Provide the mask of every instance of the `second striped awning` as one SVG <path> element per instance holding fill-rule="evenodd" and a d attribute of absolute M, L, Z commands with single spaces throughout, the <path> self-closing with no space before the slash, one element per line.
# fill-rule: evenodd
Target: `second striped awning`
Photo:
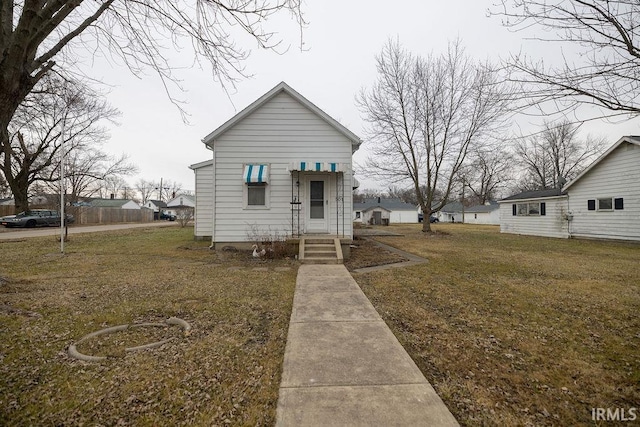
<path fill-rule="evenodd" d="M 300 171 L 323 172 L 345 172 L 347 169 L 346 164 L 342 163 L 332 162 L 316 162 L 301 161 L 297 162 L 294 162 L 289 165 L 289 171 Z"/>

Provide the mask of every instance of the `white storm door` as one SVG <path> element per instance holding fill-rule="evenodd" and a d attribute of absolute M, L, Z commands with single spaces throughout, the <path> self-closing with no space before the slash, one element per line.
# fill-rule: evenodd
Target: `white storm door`
<path fill-rule="evenodd" d="M 306 210 L 307 232 L 312 233 L 328 233 L 328 179 L 325 177 L 309 177 L 308 181 L 307 192 Z"/>

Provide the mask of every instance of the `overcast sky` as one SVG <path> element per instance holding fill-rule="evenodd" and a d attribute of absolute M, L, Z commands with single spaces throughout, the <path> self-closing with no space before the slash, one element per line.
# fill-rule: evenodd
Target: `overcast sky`
<path fill-rule="evenodd" d="M 211 158 L 211 152 L 205 149 L 201 139 L 280 82 L 285 82 L 363 139 L 363 147 L 354 157 L 355 162 L 362 162 L 366 156 L 366 141 L 363 122 L 354 101 L 359 89 L 371 86 L 376 78 L 375 57 L 389 37 L 397 37 L 403 46 L 414 54 L 425 55 L 444 52 L 448 42 L 459 37 L 468 54 L 477 59 L 499 59 L 519 50 L 536 55 L 547 50 L 538 43 L 524 40 L 522 34 L 510 32 L 501 26 L 499 17 L 487 17 L 487 11 L 495 0 L 406 1 L 398 2 L 363 0 L 307 0 L 304 11 L 308 25 L 303 32 L 304 50 L 300 51 L 300 35 L 295 23 L 287 19 L 286 13 L 268 28 L 279 32 L 285 46 L 291 46 L 285 54 L 256 50 L 247 39 L 238 42 L 252 50 L 251 55 L 245 63 L 245 70 L 253 77 L 241 81 L 226 94 L 207 69 L 194 68 L 179 70 L 177 74 L 187 92 L 174 94 L 186 102 L 184 107 L 190 115 L 188 124 L 183 123 L 179 111 L 169 100 L 158 77 L 150 69 L 142 80 L 132 76 L 126 68 L 97 63 L 90 74 L 110 85 L 109 102 L 122 112 L 119 126 L 110 126 L 111 140 L 104 149 L 114 154 L 127 153 L 140 170 L 139 175 L 126 179 L 132 187 L 138 178 L 156 181 L 162 179 L 180 182 L 185 190 L 194 190 L 194 175 L 188 166 Z M 588 131 L 607 136 L 611 144 L 623 135 L 640 133 L 636 120 L 613 126 L 600 123 L 592 123 L 587 126 Z M 358 176 L 363 188 L 388 188 L 384 183 L 377 183 L 365 177 Z M 180 65 L 184 59 L 176 55 L 176 63 Z"/>

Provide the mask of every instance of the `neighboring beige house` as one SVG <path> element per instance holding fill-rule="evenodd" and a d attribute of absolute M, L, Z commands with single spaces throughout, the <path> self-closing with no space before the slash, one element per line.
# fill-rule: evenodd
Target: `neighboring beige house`
<path fill-rule="evenodd" d="M 556 189 L 522 193 L 500 200 L 500 220 L 501 232 L 564 238 L 574 237 L 640 241 L 640 137 L 625 136 L 614 144 L 579 175 L 560 190 Z"/>
<path fill-rule="evenodd" d="M 216 248 L 231 244 L 252 242 L 253 233 L 296 237 L 312 234 L 335 236 L 347 241 L 353 238 L 352 209 L 352 156 L 362 142 L 357 136 L 289 86 L 282 82 L 204 138 L 203 142 L 212 152 L 212 158 L 191 166 L 195 173 L 195 238 L 210 239 Z"/>

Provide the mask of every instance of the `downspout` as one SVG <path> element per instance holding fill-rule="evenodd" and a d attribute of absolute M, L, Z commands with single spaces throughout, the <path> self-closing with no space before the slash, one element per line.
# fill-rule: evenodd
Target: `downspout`
<path fill-rule="evenodd" d="M 335 173 L 334 178 L 336 182 L 336 193 L 335 197 L 336 205 L 336 236 L 339 236 L 339 218 L 340 220 L 339 213 L 339 192 L 338 173 Z"/>
<path fill-rule="evenodd" d="M 216 161 L 216 151 L 212 146 L 211 148 L 213 153 L 212 158 L 213 162 L 212 179 L 212 221 L 212 229 L 211 244 L 208 249 L 215 249 L 215 222 L 216 200 L 216 172 L 217 168 Z"/>
<path fill-rule="evenodd" d="M 567 226 L 568 238 L 570 239 L 572 238 L 571 229 L 571 225 L 573 217 L 571 213 L 572 212 L 570 206 L 570 197 L 568 193 L 567 194 L 567 218 L 566 216 L 567 222 Z"/>

